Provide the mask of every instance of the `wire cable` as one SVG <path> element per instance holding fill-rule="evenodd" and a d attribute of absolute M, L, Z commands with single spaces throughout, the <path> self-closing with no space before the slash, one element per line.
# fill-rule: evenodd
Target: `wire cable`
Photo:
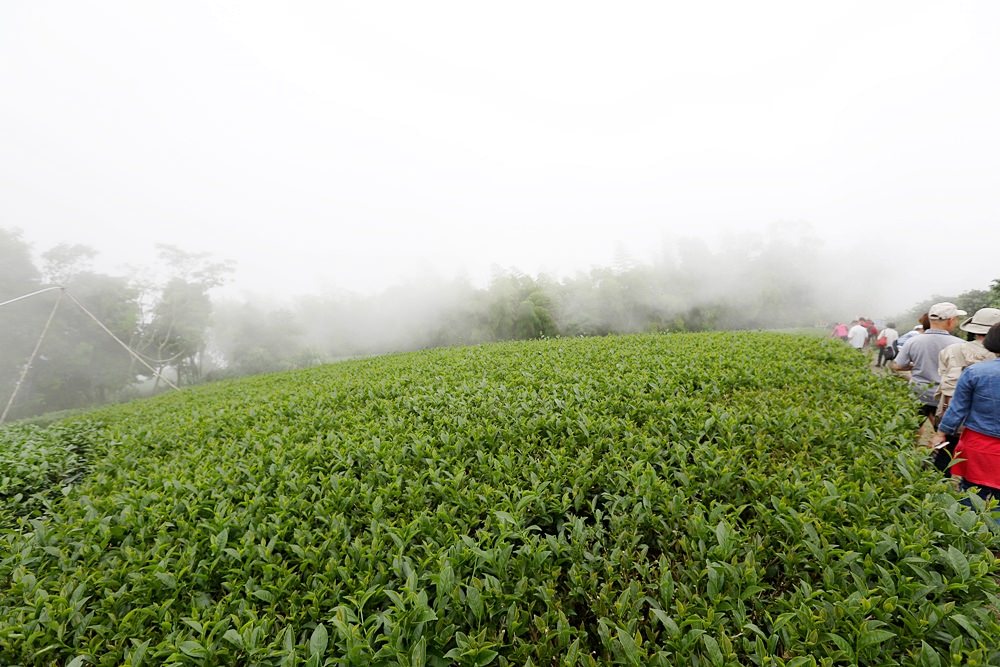
<path fill-rule="evenodd" d="M 129 354 L 152 372 L 154 376 L 162 380 L 169 386 L 175 390 L 179 391 L 181 389 L 155 369 L 143 359 L 125 343 L 120 339 L 109 329 L 78 300 L 66 290 L 65 293 L 78 307 L 92 319 L 110 336 L 124 348 Z"/>
<path fill-rule="evenodd" d="M 61 286 L 53 286 L 38 290 L 34 292 L 17 297 L 0 303 L 0 307 L 5 306 L 30 297 L 53 290 L 64 290 L 65 288 Z"/>
<path fill-rule="evenodd" d="M 64 286 L 51 286 L 0 303 L 0 307 L 8 305 L 50 291 L 59 290 L 60 293 L 51 311 L 34 349 L 22 371 L 11 396 L 5 408 L 0 416 L 0 424 L 5 423 L 8 414 L 12 407 L 22 385 L 38 353 L 63 297 L 66 296 L 136 360 L 152 372 L 153 376 L 159 379 L 176 391 L 180 391 L 179 387 L 164 376 L 117 336 L 90 311 Z M 179 354 L 165 360 L 151 360 L 155 363 L 167 363 L 179 357 Z"/>
<path fill-rule="evenodd" d="M 64 288 L 57 288 L 62 290 L 53 306 L 45 325 L 27 362 L 23 368 L 12 394 L 2 414 L 0 414 L 0 424 L 5 423 L 8 414 L 18 394 L 22 384 L 38 353 L 45 337 L 48 331 L 65 292 Z"/>

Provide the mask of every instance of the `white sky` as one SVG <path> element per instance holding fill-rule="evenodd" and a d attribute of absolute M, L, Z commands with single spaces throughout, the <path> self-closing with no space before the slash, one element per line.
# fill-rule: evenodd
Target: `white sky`
<path fill-rule="evenodd" d="M 291 294 L 335 288 L 371 292 L 427 272 L 486 281 L 492 264 L 564 275 L 595 265 L 611 265 L 619 247 L 640 261 L 654 258 L 680 237 L 703 237 L 713 248 L 738 231 L 765 231 L 776 222 L 807 223 L 829 252 L 844 254 L 844 279 L 892 285 L 902 308 L 927 295 L 986 288 L 1000 273 L 1000 2 L 317 2 L 23 2 L 0 5 L 0 227 L 18 227 L 38 251 L 60 242 L 91 244 L 108 269 L 152 258 L 156 241 L 237 260 L 234 287 Z"/>

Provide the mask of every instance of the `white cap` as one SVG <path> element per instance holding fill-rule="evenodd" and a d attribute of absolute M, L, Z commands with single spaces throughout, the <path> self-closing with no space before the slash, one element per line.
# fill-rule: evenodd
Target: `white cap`
<path fill-rule="evenodd" d="M 928 311 L 928 318 L 936 320 L 946 320 L 967 315 L 966 311 L 958 309 L 956 305 L 950 302 L 943 302 L 932 305 Z"/>

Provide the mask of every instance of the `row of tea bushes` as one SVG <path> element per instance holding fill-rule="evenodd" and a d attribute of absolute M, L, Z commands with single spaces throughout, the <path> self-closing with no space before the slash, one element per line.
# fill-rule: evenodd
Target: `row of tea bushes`
<path fill-rule="evenodd" d="M 57 473 L 43 512 L 29 511 L 0 534 L 0 662 L 5 664 L 140 665 L 899 665 L 1000 664 L 997 539 L 980 510 L 967 510 L 913 447 L 914 409 L 904 386 L 870 373 L 858 354 L 833 341 L 775 334 L 742 333 L 560 339 L 396 355 L 208 386 L 75 418 L 52 428 L 88 433 L 87 476 L 70 485 Z"/>

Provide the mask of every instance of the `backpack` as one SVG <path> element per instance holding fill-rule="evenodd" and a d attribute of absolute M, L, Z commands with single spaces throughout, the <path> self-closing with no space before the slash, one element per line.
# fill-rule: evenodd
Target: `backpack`
<path fill-rule="evenodd" d="M 893 341 L 892 345 L 888 345 L 883 348 L 883 358 L 890 361 L 896 358 L 899 350 L 898 345 L 898 341 Z"/>

